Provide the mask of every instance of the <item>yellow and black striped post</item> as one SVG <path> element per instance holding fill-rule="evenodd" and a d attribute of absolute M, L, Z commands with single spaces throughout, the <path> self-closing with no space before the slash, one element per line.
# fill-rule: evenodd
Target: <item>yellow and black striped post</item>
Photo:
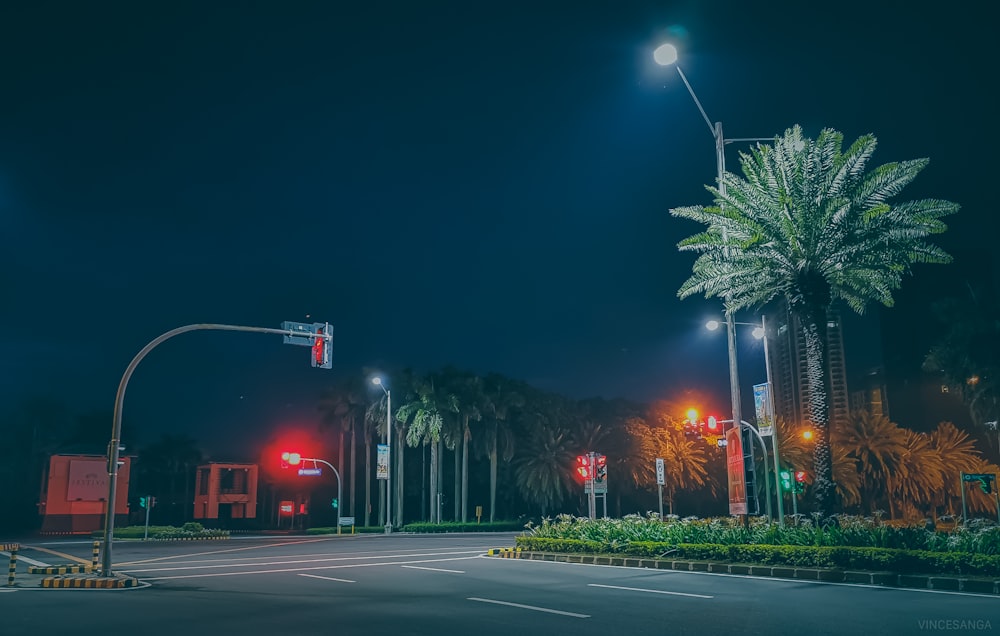
<path fill-rule="evenodd" d="M 95 571 L 98 567 L 101 541 L 93 541 L 92 558 L 92 566 Z"/>
<path fill-rule="evenodd" d="M 9 571 L 8 578 L 7 586 L 13 586 L 15 578 L 18 549 L 18 547 L 13 547 L 10 551 Z"/>

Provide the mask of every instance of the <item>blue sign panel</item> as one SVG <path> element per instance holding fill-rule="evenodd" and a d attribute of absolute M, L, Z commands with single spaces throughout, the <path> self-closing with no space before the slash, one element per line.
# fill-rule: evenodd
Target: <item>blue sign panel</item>
<path fill-rule="evenodd" d="M 301 323 L 289 321 L 282 322 L 282 329 L 298 332 L 302 332 L 303 336 L 293 335 L 285 335 L 283 338 L 283 343 L 304 346 L 312 346 L 313 342 L 313 335 L 316 331 L 313 323 Z"/>
<path fill-rule="evenodd" d="M 299 476 L 318 476 L 322 474 L 322 469 L 318 467 L 316 468 L 300 468 L 298 471 Z"/>

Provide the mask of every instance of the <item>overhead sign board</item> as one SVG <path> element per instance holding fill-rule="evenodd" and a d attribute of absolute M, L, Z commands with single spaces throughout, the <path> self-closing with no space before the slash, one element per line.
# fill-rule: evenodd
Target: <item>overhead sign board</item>
<path fill-rule="evenodd" d="M 301 468 L 297 471 L 299 476 L 318 476 L 322 474 L 322 469 L 318 467 L 314 468 Z"/>
<path fill-rule="evenodd" d="M 285 335 L 283 338 L 283 343 L 304 346 L 312 346 L 315 329 L 314 323 L 303 323 L 288 321 L 282 322 L 282 329 L 288 330 L 296 332 L 300 332 L 304 335 Z"/>

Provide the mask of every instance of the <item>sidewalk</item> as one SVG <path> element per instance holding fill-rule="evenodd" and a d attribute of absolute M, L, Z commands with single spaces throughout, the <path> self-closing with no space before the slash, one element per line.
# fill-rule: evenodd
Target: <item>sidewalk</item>
<path fill-rule="evenodd" d="M 995 595 L 1000 595 L 1000 579 L 955 575 L 911 575 L 888 572 L 854 571 L 834 569 L 808 568 L 695 561 L 679 561 L 664 559 L 600 555 L 533 552 L 517 548 L 495 548 L 488 551 L 489 556 L 508 558 L 630 567 L 771 577 L 785 579 L 875 585 L 913 589 L 943 590 Z"/>

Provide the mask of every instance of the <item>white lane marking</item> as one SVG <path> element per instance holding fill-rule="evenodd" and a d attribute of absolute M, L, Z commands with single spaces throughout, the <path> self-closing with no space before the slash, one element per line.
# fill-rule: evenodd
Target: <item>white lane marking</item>
<path fill-rule="evenodd" d="M 143 581 L 172 580 L 177 579 L 200 578 L 264 574 L 284 573 L 306 571 L 385 566 L 402 565 L 409 563 L 439 562 L 444 561 L 465 560 L 479 557 L 460 557 L 452 559 L 429 559 L 425 561 L 410 561 L 386 562 L 324 566 L 291 568 L 268 570 L 199 574 L 181 575 L 157 577 L 142 577 Z"/>
<path fill-rule="evenodd" d="M 321 557 L 346 559 L 351 558 L 395 558 L 409 556 L 424 556 L 429 548 L 419 549 L 400 549 L 389 551 L 365 551 L 338 553 L 331 552 L 284 555 L 267 555 L 244 557 L 231 557 L 215 559 L 194 559 L 187 561 L 175 560 L 163 564 L 168 566 L 194 564 L 208 564 L 215 563 L 232 564 L 238 561 L 244 561 L 251 562 L 257 560 L 283 558 L 309 559 L 315 557 Z M 155 565 L 159 562 L 174 559 L 181 559 L 188 556 L 201 556 L 196 553 L 188 555 L 182 554 L 146 560 L 129 561 L 122 563 L 116 563 L 115 566 L 138 566 Z M 459 547 L 435 548 L 439 551 L 429 554 L 467 554 L 476 552 L 483 553 L 490 548 L 470 546 L 457 551 Z M 452 550 L 449 552 L 440 552 L 441 550 Z"/>
<path fill-rule="evenodd" d="M 477 557 L 460 557 L 464 558 L 477 558 L 480 553 L 477 549 L 476 551 L 454 551 L 411 554 L 400 554 L 384 555 L 373 557 L 343 556 L 332 556 L 320 559 L 307 559 L 277 560 L 269 562 L 238 563 L 232 562 L 223 562 L 218 564 L 175 567 L 155 567 L 144 569 L 127 568 L 128 573 L 136 573 L 187 570 L 217 569 L 228 567 L 256 567 L 276 565 L 290 565 L 302 563 L 332 562 L 343 561 L 354 561 L 362 559 L 387 558 L 403 558 L 473 554 Z M 119 568 L 122 564 L 116 564 Z"/>
<path fill-rule="evenodd" d="M 32 559 L 28 557 L 24 556 L 19 553 L 17 559 L 19 561 L 27 563 L 34 566 L 41 567 L 49 567 L 49 564 Z M 9 552 L 0 551 L 0 555 L 8 557 L 11 556 Z"/>
<path fill-rule="evenodd" d="M 331 540 L 329 539 L 319 539 L 286 541 L 267 545 L 243 547 L 191 553 L 180 555 L 174 555 L 135 561 L 127 562 L 114 565 L 131 565 L 144 564 L 173 559 L 216 554 L 263 549 L 291 545 L 296 545 L 308 543 L 314 543 Z M 271 558 L 269 557 L 256 557 L 259 558 Z"/>
<path fill-rule="evenodd" d="M 596 584 L 592 583 L 587 585 L 593 587 L 613 589 L 651 593 L 670 595 L 710 599 L 714 598 L 714 596 L 691 593 L 688 593 L 639 588 L 612 585 Z"/>
<path fill-rule="evenodd" d="M 403 568 L 415 569 L 433 571 L 451 573 L 455 573 L 464 574 L 464 571 L 447 569 L 426 567 L 418 566 L 406 565 L 402 565 Z"/>
<path fill-rule="evenodd" d="M 494 604 L 519 608 L 555 614 L 579 618 L 590 618 L 590 615 L 576 613 L 522 604 L 497 600 L 474 597 L 467 597 L 467 600 Z"/>
<path fill-rule="evenodd" d="M 297 574 L 300 576 L 313 578 L 346 583 L 355 583 L 356 581 L 352 580 L 330 577 L 316 575 L 304 573 Z"/>

